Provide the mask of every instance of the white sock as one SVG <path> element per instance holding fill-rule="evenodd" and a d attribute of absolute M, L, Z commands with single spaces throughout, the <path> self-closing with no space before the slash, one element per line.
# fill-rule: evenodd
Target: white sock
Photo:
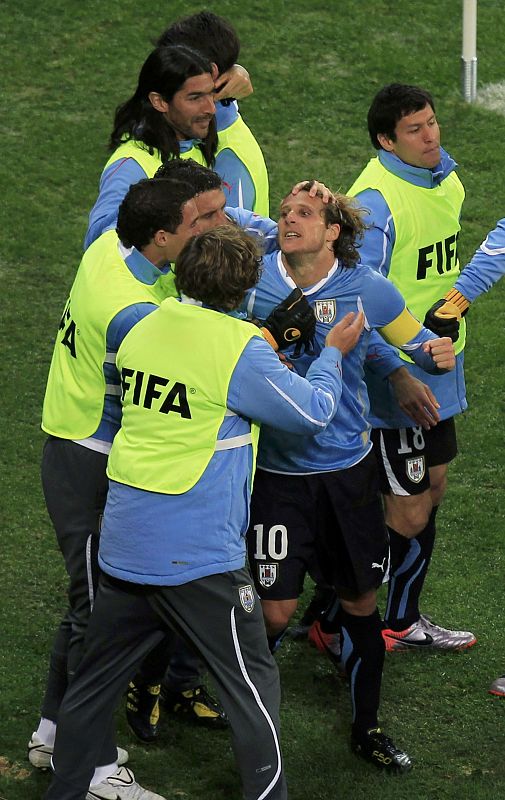
<path fill-rule="evenodd" d="M 37 735 L 45 745 L 49 747 L 53 747 L 55 739 L 56 731 L 56 723 L 53 721 L 42 717 L 40 720 L 39 725 L 36 731 Z"/>
<path fill-rule="evenodd" d="M 95 786 L 100 783 L 103 782 L 116 773 L 118 769 L 118 765 L 117 760 L 108 765 L 100 766 L 95 768 L 95 771 L 91 781 L 90 786 Z"/>

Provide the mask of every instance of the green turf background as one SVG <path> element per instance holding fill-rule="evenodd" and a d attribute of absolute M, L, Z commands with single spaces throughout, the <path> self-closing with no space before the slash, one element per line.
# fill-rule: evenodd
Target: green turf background
<path fill-rule="evenodd" d="M 39 429 L 40 410 L 54 334 L 79 258 L 88 213 L 95 197 L 114 107 L 132 93 L 139 68 L 156 34 L 176 16 L 202 9 L 198 2 L 153 3 L 111 0 L 5 0 L 0 5 L 1 82 L 0 109 L 1 160 L 0 249 L 2 363 L 0 449 L 1 470 L 0 649 L 0 800 L 35 800 L 42 796 L 49 777 L 31 771 L 24 750 L 37 719 L 53 630 L 65 605 L 65 577 L 39 486 L 39 463 L 43 437 Z M 440 518 L 440 535 L 424 597 L 424 610 L 445 625 L 470 628 L 478 635 L 478 645 L 465 655 L 390 655 L 386 661 L 382 709 L 383 726 L 416 757 L 415 769 L 401 780 L 384 776 L 350 754 L 347 741 L 350 710 L 347 692 L 325 661 L 304 644 L 288 643 L 278 656 L 283 684 L 283 739 L 291 800 L 469 798 L 493 800 L 504 793 L 505 702 L 487 695 L 488 683 L 505 670 L 503 627 L 505 526 L 503 497 L 504 383 L 504 286 L 499 284 L 470 310 L 467 373 L 470 410 L 457 422 L 461 454 L 451 469 L 450 488 Z M 291 0 L 255 1 L 224 0 L 206 7 L 233 20 L 242 38 L 241 62 L 250 70 L 256 92 L 240 106 L 263 148 L 271 176 L 273 214 L 283 193 L 297 179 L 317 177 L 336 189 L 346 190 L 371 154 L 364 120 L 370 99 L 380 86 L 393 80 L 422 84 L 434 93 L 445 147 L 456 157 L 467 192 L 460 249 L 463 264 L 505 211 L 505 116 L 462 102 L 460 90 L 461 11 L 460 0 L 425 0 L 423 4 L 383 0 Z M 138 779 L 170 799 L 238 798 L 240 794 L 227 733 L 208 733 L 164 721 L 160 743 L 149 751 L 132 741 L 120 717 L 121 744 L 128 747 Z M 478 1 L 478 85 L 505 81 L 505 17 L 501 0 Z"/>

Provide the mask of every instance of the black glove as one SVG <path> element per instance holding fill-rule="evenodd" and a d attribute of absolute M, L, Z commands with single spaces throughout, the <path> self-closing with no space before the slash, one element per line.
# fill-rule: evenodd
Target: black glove
<path fill-rule="evenodd" d="M 313 337 L 315 332 L 316 320 L 312 309 L 300 288 L 296 288 L 280 303 L 274 308 L 263 325 L 262 330 L 264 336 L 275 349 L 282 350 L 294 343 L 308 343 Z"/>
<path fill-rule="evenodd" d="M 458 338 L 459 332 L 459 320 L 462 314 L 455 305 L 445 299 L 441 299 L 434 304 L 427 312 L 424 321 L 424 326 L 432 331 L 441 337 L 450 337 L 454 343 Z"/>

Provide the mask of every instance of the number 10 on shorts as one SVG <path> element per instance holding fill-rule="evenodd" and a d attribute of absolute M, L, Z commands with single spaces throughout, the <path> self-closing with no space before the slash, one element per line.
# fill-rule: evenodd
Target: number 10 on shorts
<path fill-rule="evenodd" d="M 282 560 L 286 558 L 288 550 L 288 535 L 286 526 L 282 525 L 274 525 L 265 533 L 263 524 L 258 524 L 253 527 L 256 534 L 256 551 L 253 557 L 257 560 Z"/>

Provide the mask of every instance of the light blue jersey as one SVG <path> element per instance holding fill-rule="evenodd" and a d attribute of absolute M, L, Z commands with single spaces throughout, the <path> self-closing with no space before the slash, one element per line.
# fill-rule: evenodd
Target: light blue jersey
<path fill-rule="evenodd" d="M 468 300 L 472 302 L 481 294 L 488 291 L 505 273 L 505 218 L 501 218 L 497 224 L 496 228 L 490 232 L 478 249 L 471 260 L 465 267 L 455 283 L 455 288 Z"/>
<path fill-rule="evenodd" d="M 300 375 L 305 375 L 309 366 L 323 348 L 326 335 L 333 326 L 349 312 L 363 310 L 366 317 L 366 327 L 357 345 L 342 361 L 343 379 L 342 395 L 336 415 L 325 432 L 310 438 L 281 433 L 267 426 L 262 427 L 258 457 L 258 466 L 266 470 L 288 474 L 304 474 L 348 468 L 362 459 L 371 449 L 368 398 L 363 376 L 363 364 L 367 352 L 371 329 L 387 326 L 405 310 L 405 302 L 396 288 L 382 276 L 367 267 L 346 268 L 336 261 L 327 276 L 312 287 L 302 289 L 314 310 L 317 321 L 315 342 L 312 350 L 298 354 L 296 346 L 286 351 L 286 356 Z M 265 320 L 273 308 L 291 292 L 295 285 L 283 266 L 281 252 L 264 257 L 262 275 L 258 285 L 248 293 L 244 305 L 249 316 Z M 405 343 L 410 356 L 426 369 L 436 369 L 431 358 L 422 352 L 422 343 L 435 335 L 423 328 L 413 340 Z"/>

